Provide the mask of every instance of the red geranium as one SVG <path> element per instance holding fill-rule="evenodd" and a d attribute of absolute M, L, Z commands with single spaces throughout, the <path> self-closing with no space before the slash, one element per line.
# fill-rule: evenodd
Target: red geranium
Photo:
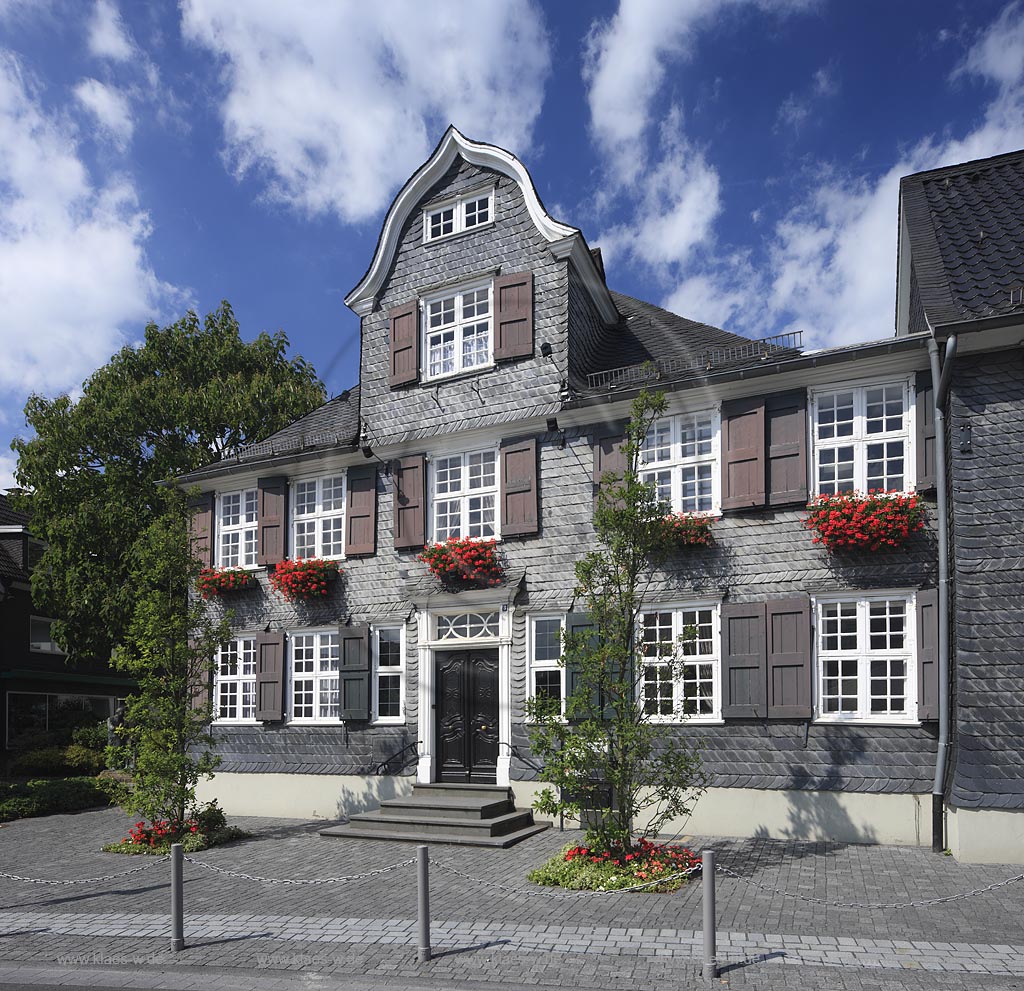
<path fill-rule="evenodd" d="M 297 560 L 286 559 L 278 563 L 268 577 L 271 585 L 282 597 L 289 601 L 317 599 L 328 596 L 328 582 L 343 573 L 336 562 L 317 558 L 306 558 Z"/>
<path fill-rule="evenodd" d="M 483 587 L 500 585 L 503 572 L 497 553 L 495 539 L 484 540 L 452 537 L 445 542 L 425 546 L 418 559 L 427 564 L 431 572 L 443 582 L 477 585 Z"/>
<path fill-rule="evenodd" d="M 710 545 L 712 521 L 710 517 L 697 515 L 690 513 L 680 513 L 665 516 L 663 520 L 666 540 L 676 546 Z"/>
<path fill-rule="evenodd" d="M 203 568 L 200 573 L 197 582 L 197 589 L 202 597 L 207 600 L 215 596 L 220 596 L 236 590 L 243 589 L 253 583 L 255 579 L 252 573 L 243 569 L 233 568 Z"/>
<path fill-rule="evenodd" d="M 808 506 L 808 514 L 803 525 L 817 533 L 813 542 L 824 544 L 828 549 L 855 548 L 874 550 L 900 546 L 912 533 L 922 530 L 926 513 L 916 493 L 906 494 L 895 492 L 871 492 L 866 495 L 853 492 L 817 496 Z"/>

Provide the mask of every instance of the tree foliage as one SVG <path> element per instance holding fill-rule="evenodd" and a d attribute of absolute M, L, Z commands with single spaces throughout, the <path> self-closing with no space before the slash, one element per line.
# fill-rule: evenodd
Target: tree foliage
<path fill-rule="evenodd" d="M 17 481 L 29 493 L 17 499 L 19 507 L 31 511 L 33 532 L 47 543 L 43 559 L 33 575 L 33 596 L 37 606 L 56 618 L 54 636 L 71 657 L 106 657 L 124 638 L 139 601 L 140 579 L 130 572 L 148 528 L 167 511 L 157 483 L 228 455 L 275 432 L 324 401 L 325 392 L 312 367 L 301 358 L 287 358 L 288 339 L 280 332 L 244 342 L 229 304 L 225 302 L 201 322 L 194 311 L 168 327 L 147 326 L 142 344 L 124 348 L 87 380 L 79 398 L 30 396 L 24 414 L 35 436 L 12 443 L 18 455 Z"/>
<path fill-rule="evenodd" d="M 640 481 L 639 470 L 643 443 L 652 422 L 665 411 L 664 396 L 643 392 L 634 402 L 624 445 L 625 471 L 604 474 L 594 517 L 598 547 L 577 561 L 575 594 L 589 615 L 591 626 L 584 632 L 566 631 L 561 662 L 566 670 L 565 718 L 556 699 L 537 697 L 528 702 L 531 747 L 543 762 L 542 779 L 552 784 L 541 792 L 534 806 L 543 813 L 576 817 L 591 810 L 586 845 L 597 850 L 632 848 L 637 837 L 651 836 L 670 819 L 687 815 L 706 784 L 698 746 L 683 741 L 677 727 L 658 722 L 640 696 L 641 615 L 650 583 L 672 547 L 666 516 L 670 507 L 659 501 L 653 487 Z M 668 677 L 679 677 L 687 642 L 693 643 L 694 631 L 687 630 L 682 643 L 644 644 L 649 656 L 652 649 Z"/>

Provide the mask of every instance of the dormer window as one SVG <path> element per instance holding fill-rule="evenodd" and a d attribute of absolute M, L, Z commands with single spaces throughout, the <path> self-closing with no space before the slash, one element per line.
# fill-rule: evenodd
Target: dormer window
<path fill-rule="evenodd" d="M 424 211 L 424 242 L 428 243 L 492 223 L 494 216 L 493 189 L 486 192 L 477 191 L 466 196 L 430 207 Z"/>
<path fill-rule="evenodd" d="M 422 353 L 425 357 L 423 381 L 430 380 L 486 367 L 493 363 L 492 324 L 492 283 L 488 281 L 445 291 L 424 298 L 422 302 L 424 336 Z"/>

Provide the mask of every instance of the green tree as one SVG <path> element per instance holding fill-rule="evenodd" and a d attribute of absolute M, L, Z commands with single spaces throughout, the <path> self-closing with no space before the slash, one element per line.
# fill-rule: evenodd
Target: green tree
<path fill-rule="evenodd" d="M 262 439 L 323 402 L 326 394 L 312 367 L 300 357 L 288 359 L 285 334 L 262 334 L 252 342 L 243 341 L 230 306 L 225 302 L 202 321 L 193 311 L 169 327 L 147 326 L 143 344 L 123 348 L 85 382 L 80 398 L 30 396 L 24 412 L 34 436 L 11 444 L 18 455 L 17 481 L 29 493 L 15 501 L 32 514 L 32 530 L 47 546 L 33 577 L 33 598 L 40 609 L 57 618 L 53 633 L 72 661 L 86 657 L 106 657 L 124 640 L 142 594 L 150 587 L 131 572 L 150 526 L 168 510 L 158 483 L 234 453 L 239 447 Z"/>
<path fill-rule="evenodd" d="M 666 410 L 664 396 L 643 392 L 634 402 L 623 448 L 625 470 L 604 475 L 594 516 L 598 547 L 576 563 L 576 600 L 583 603 L 591 625 L 585 631 L 566 631 L 561 660 L 566 669 L 565 719 L 558 700 L 538 696 L 528 702 L 531 747 L 543 762 L 542 780 L 551 784 L 539 794 L 535 806 L 541 813 L 579 817 L 585 808 L 591 811 L 586 843 L 595 849 L 632 848 L 637 838 L 655 834 L 668 820 L 688 814 L 706 785 L 698 746 L 683 742 L 676 727 L 656 722 L 656 706 L 644 703 L 639 693 L 641 652 L 657 658 L 663 677 L 678 678 L 684 657 L 694 641 L 694 630 L 685 631 L 680 643 L 641 644 L 640 617 L 651 581 L 673 546 L 664 519 L 670 508 L 658 499 L 653 487 L 640 481 L 639 470 L 643 443 L 652 422 Z"/>

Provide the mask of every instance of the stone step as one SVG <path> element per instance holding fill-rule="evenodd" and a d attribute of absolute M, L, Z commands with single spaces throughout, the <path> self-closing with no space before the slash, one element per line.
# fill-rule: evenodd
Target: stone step
<path fill-rule="evenodd" d="M 514 805 L 505 795 L 497 796 L 492 800 L 473 795 L 463 798 L 440 796 L 423 796 L 415 795 L 411 798 L 389 799 L 381 802 L 380 813 L 381 817 L 404 816 L 433 817 L 475 820 L 489 819 L 515 811 Z"/>
<path fill-rule="evenodd" d="M 379 812 L 361 813 L 350 817 L 350 823 L 362 827 L 378 828 L 397 834 L 430 832 L 439 837 L 453 833 L 477 833 L 495 836 L 513 832 L 533 824 L 532 813 L 528 811 L 513 811 L 486 819 L 477 820 L 457 817 L 383 814 Z"/>
<path fill-rule="evenodd" d="M 463 798 L 470 795 L 476 795 L 493 800 L 497 796 L 506 798 L 510 801 L 515 801 L 511 787 L 470 783 L 446 783 L 413 784 L 413 796 L 454 797 L 458 796 Z"/>
<path fill-rule="evenodd" d="M 549 823 L 544 822 L 532 824 L 516 831 L 494 836 L 479 832 L 469 833 L 449 833 L 440 835 L 432 831 L 427 831 L 420 833 L 390 833 L 383 824 L 370 828 L 362 827 L 355 823 L 345 824 L 320 831 L 321 836 L 358 839 L 386 840 L 433 845 L 459 845 L 496 848 L 508 848 L 549 828 Z"/>

